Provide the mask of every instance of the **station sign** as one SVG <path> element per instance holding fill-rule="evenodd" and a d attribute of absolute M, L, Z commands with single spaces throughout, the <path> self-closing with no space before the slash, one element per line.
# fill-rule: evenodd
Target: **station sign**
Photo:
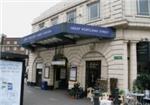
<path fill-rule="evenodd" d="M 24 37 L 20 40 L 20 44 L 25 47 L 28 46 L 29 46 L 36 43 L 41 44 L 42 42 L 42 44 L 48 41 L 51 43 L 55 43 L 53 44 L 60 42 L 58 43 L 63 42 L 63 43 L 67 41 L 69 40 L 67 39 L 73 39 L 71 38 L 66 38 L 65 35 L 71 35 L 72 37 L 77 36 L 79 37 L 90 38 L 88 37 L 93 38 L 106 39 L 110 39 L 114 38 L 116 33 L 115 29 L 114 29 L 110 27 L 106 27 L 94 26 L 82 24 L 68 23 L 61 23 L 56 25 L 55 25 L 44 29 L 36 32 Z"/>
<path fill-rule="evenodd" d="M 118 55 L 116 55 L 115 57 L 114 55 L 114 60 L 122 60 L 123 59 L 122 56 Z"/>

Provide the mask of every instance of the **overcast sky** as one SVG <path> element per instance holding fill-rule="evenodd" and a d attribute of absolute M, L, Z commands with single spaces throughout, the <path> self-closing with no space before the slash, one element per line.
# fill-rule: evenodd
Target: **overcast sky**
<path fill-rule="evenodd" d="M 52 6 L 61 1 L 62 0 L 0 0 L 0 34 L 5 34 L 9 37 L 22 37 L 27 35 L 31 33 L 32 27 L 31 29 L 31 24 L 34 18 L 35 18 L 41 14 L 43 12 Z"/>

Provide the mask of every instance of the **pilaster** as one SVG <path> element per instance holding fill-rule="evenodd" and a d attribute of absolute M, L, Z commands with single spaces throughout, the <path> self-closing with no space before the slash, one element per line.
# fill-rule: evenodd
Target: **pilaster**
<path fill-rule="evenodd" d="M 129 70 L 130 68 L 129 77 L 130 81 L 129 79 L 130 82 L 130 87 L 129 87 L 132 91 L 133 85 L 133 83 L 137 76 L 137 54 L 136 47 L 137 41 L 131 41 L 130 44 L 130 65 Z"/>

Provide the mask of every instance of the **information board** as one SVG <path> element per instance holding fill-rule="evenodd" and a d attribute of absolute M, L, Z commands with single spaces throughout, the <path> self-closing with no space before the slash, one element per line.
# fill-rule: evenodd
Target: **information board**
<path fill-rule="evenodd" d="M 21 95 L 22 91 L 21 93 L 22 86 L 21 88 L 22 84 L 22 77 L 23 67 L 23 63 L 21 62 L 12 61 L 0 60 L 0 105 L 21 105 L 21 101 L 22 93 Z"/>

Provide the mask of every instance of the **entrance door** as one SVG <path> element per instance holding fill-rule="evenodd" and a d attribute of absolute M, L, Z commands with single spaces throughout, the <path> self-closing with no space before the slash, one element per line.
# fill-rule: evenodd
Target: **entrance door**
<path fill-rule="evenodd" d="M 101 71 L 101 61 L 86 61 L 86 88 L 89 87 L 94 87 L 97 79 L 100 79 Z"/>
<path fill-rule="evenodd" d="M 55 88 L 62 89 L 67 89 L 68 85 L 67 75 L 67 71 L 66 67 L 60 66 L 54 66 L 54 71 L 55 75 L 54 79 L 55 78 L 54 80 Z"/>
<path fill-rule="evenodd" d="M 42 77 L 42 69 L 36 69 L 36 85 L 39 86 L 41 85 Z"/>

